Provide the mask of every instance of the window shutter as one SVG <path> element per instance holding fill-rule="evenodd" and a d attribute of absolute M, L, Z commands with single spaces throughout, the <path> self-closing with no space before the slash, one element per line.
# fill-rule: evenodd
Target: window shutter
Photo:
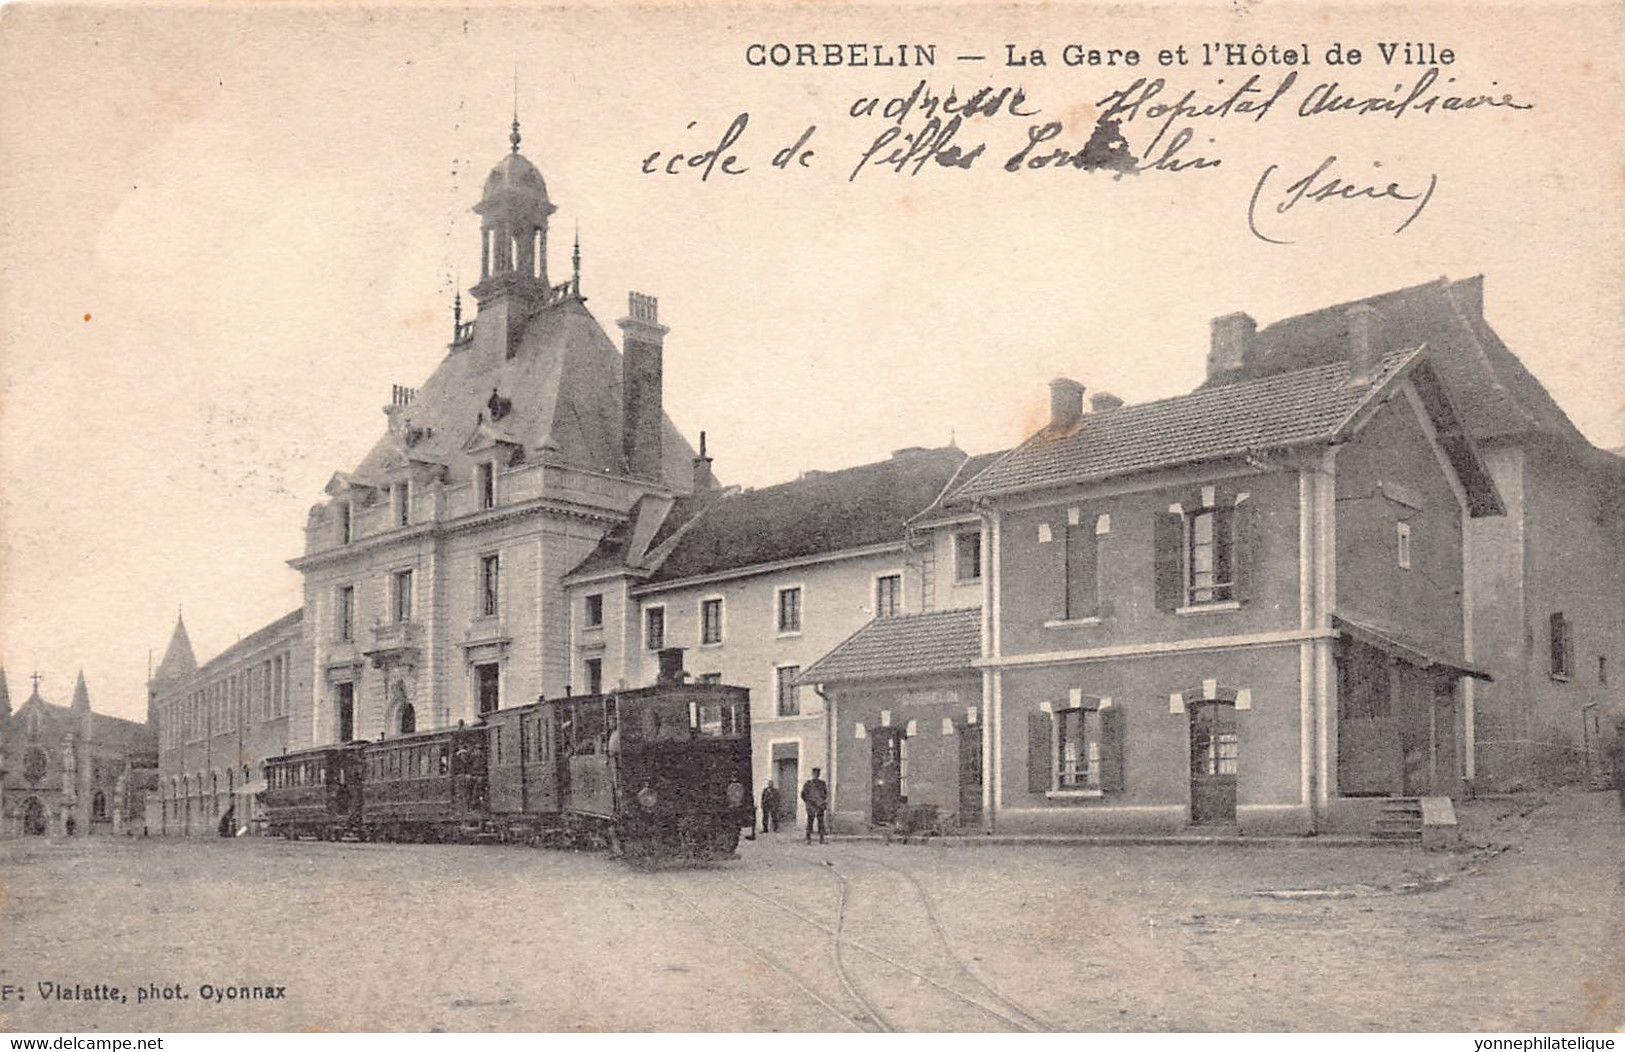
<path fill-rule="evenodd" d="M 1038 589 L 1045 618 L 1064 619 L 1067 615 L 1067 528 L 1063 523 L 1057 531 L 1059 543 L 1052 542 L 1047 545 L 1040 545 L 1041 552 L 1047 548 L 1048 556 L 1039 560 L 1046 570 Z"/>
<path fill-rule="evenodd" d="M 1067 526 L 1065 535 L 1066 567 L 1065 581 L 1066 593 L 1065 617 L 1072 619 L 1096 616 L 1098 605 L 1098 561 L 1097 556 L 1098 540 L 1095 533 L 1093 517 L 1085 515 L 1083 524 Z"/>
<path fill-rule="evenodd" d="M 1124 713 L 1121 705 L 1114 705 L 1100 710 L 1100 787 L 1103 792 L 1121 792 L 1124 787 Z"/>
<path fill-rule="evenodd" d="M 1231 548 L 1230 557 L 1234 599 L 1243 603 L 1254 597 L 1261 573 L 1260 533 L 1255 502 L 1251 500 L 1234 505 L 1230 510 Z"/>
<path fill-rule="evenodd" d="M 1182 605 L 1182 593 L 1184 589 L 1182 551 L 1184 540 L 1183 516 L 1175 513 L 1159 513 L 1155 519 L 1154 541 L 1155 603 L 1158 610 L 1171 611 Z"/>
<path fill-rule="evenodd" d="M 1028 791 L 1039 795 L 1050 792 L 1053 782 L 1053 731 L 1051 714 L 1041 711 L 1029 712 Z"/>

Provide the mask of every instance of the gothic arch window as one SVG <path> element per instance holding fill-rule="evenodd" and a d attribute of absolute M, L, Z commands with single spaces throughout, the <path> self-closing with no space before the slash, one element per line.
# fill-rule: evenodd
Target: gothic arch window
<path fill-rule="evenodd" d="M 44 748 L 37 745 L 29 747 L 25 755 L 24 764 L 24 777 L 31 784 L 43 782 L 48 772 L 48 756 Z"/>
<path fill-rule="evenodd" d="M 25 800 L 23 807 L 23 827 L 25 835 L 36 836 L 43 836 L 47 831 L 47 825 L 44 806 L 37 797 L 30 797 Z"/>

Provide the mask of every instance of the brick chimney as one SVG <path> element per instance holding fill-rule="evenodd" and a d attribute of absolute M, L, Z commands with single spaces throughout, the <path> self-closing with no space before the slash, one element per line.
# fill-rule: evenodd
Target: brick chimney
<path fill-rule="evenodd" d="M 1104 412 L 1121 407 L 1124 403 L 1122 398 L 1108 392 L 1101 391 L 1090 396 L 1090 403 L 1091 411 L 1097 413 Z"/>
<path fill-rule="evenodd" d="M 669 330 L 658 322 L 658 300 L 652 296 L 631 291 L 627 316 L 617 322 L 623 333 L 623 451 L 629 475 L 658 482 L 662 477 L 663 381 L 663 340 Z"/>
<path fill-rule="evenodd" d="M 1349 385 L 1362 386 L 1370 383 L 1378 370 L 1383 354 L 1381 314 L 1372 305 L 1362 303 L 1348 307 L 1347 314 L 1349 349 Z"/>
<path fill-rule="evenodd" d="M 1085 388 L 1083 384 L 1068 378 L 1060 377 L 1050 381 L 1051 420 L 1050 425 L 1053 429 L 1062 430 L 1074 426 L 1081 418 L 1083 412 L 1082 403 Z"/>
<path fill-rule="evenodd" d="M 706 433 L 702 430 L 699 435 L 699 445 L 698 454 L 693 461 L 693 490 L 695 494 L 701 494 L 716 488 L 716 483 L 712 469 L 713 459 L 707 455 Z"/>
<path fill-rule="evenodd" d="M 1211 319 L 1211 335 L 1210 351 L 1207 362 L 1207 375 L 1210 380 L 1233 374 L 1246 364 L 1257 328 L 1257 322 L 1250 316 L 1242 311 Z"/>

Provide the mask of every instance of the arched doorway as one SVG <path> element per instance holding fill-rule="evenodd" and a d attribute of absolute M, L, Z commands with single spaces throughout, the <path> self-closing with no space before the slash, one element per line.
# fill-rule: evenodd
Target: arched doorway
<path fill-rule="evenodd" d="M 25 835 L 36 836 L 43 836 L 47 831 L 47 825 L 45 811 L 43 804 L 37 797 L 30 797 L 25 800 L 23 808 L 23 830 Z"/>

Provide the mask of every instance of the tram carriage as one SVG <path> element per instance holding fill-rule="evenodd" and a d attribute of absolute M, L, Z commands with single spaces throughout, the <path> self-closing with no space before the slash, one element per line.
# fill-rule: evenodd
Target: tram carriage
<path fill-rule="evenodd" d="M 736 850 L 741 826 L 753 823 L 749 690 L 717 684 L 683 682 L 681 649 L 662 650 L 660 678 L 654 687 L 546 700 L 489 713 L 475 725 L 297 753 L 267 761 L 269 785 L 262 802 L 273 834 L 425 841 L 486 839 L 529 842 L 605 843 L 635 859 L 671 855 L 726 858 Z"/>
<path fill-rule="evenodd" d="M 362 745 L 356 743 L 310 749 L 266 760 L 266 787 L 261 797 L 269 834 L 293 839 L 308 835 L 327 841 L 362 835 L 364 788 L 362 782 Z"/>
<path fill-rule="evenodd" d="M 364 748 L 365 808 L 363 827 L 367 839 L 422 841 L 474 840 L 482 833 L 487 817 L 487 762 L 488 728 L 477 725 L 368 743 Z"/>

